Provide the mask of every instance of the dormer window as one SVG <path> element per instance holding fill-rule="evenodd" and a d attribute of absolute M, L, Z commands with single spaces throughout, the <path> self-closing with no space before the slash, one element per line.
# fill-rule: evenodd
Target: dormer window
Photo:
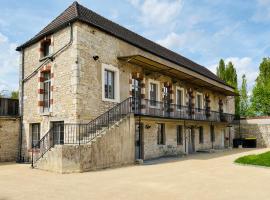
<path fill-rule="evenodd" d="M 50 53 L 51 41 L 52 40 L 48 39 L 43 41 L 42 40 L 41 47 L 41 58 L 49 56 L 51 52 Z"/>

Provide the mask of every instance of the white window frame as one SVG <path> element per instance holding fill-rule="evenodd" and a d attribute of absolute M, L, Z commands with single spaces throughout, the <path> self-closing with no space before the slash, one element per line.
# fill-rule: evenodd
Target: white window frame
<path fill-rule="evenodd" d="M 157 97 L 156 101 L 160 102 L 160 82 L 152 79 L 149 79 L 148 84 L 148 92 L 149 106 L 154 108 L 159 107 L 159 104 L 155 105 L 157 106 L 150 105 L 150 99 L 151 101 L 150 96 L 151 83 L 154 84 L 158 85 L 157 86 Z"/>
<path fill-rule="evenodd" d="M 180 109 L 179 109 L 177 105 L 179 105 L 177 103 L 178 95 L 177 90 L 183 91 L 182 92 L 182 105 L 180 105 L 181 107 L 185 105 L 184 103 L 185 101 L 185 93 L 183 92 L 185 92 L 184 88 L 177 86 L 176 87 L 176 96 L 175 103 L 177 107 L 177 110 L 182 110 Z"/>
<path fill-rule="evenodd" d="M 120 102 L 120 98 L 119 81 L 119 70 L 118 68 L 111 65 L 106 64 L 102 63 L 102 69 L 101 73 L 102 79 L 102 101 L 106 101 L 118 103 Z M 105 90 L 104 86 L 105 82 L 105 75 L 104 77 L 105 70 L 113 71 L 114 73 L 114 99 L 110 99 L 105 97 Z"/>
<path fill-rule="evenodd" d="M 196 93 L 196 108 L 199 109 L 198 105 L 198 98 L 197 97 L 200 96 L 201 96 L 201 108 L 200 109 L 203 109 L 204 102 L 203 99 L 203 94 L 199 92 Z"/>

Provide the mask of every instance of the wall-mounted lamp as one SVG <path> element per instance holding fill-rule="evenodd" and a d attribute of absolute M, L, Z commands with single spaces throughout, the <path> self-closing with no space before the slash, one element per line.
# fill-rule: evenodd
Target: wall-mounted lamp
<path fill-rule="evenodd" d="M 147 129 L 150 129 L 151 127 L 151 126 L 147 124 L 148 125 L 145 125 L 146 130 Z"/>
<path fill-rule="evenodd" d="M 99 56 L 95 55 L 94 57 L 93 55 L 93 58 L 96 62 L 99 58 Z"/>

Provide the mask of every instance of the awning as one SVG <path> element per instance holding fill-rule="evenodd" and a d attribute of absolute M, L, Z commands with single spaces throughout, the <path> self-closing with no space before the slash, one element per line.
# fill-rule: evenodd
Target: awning
<path fill-rule="evenodd" d="M 223 84 L 196 73 L 183 68 L 183 70 L 181 66 L 177 67 L 173 66 L 170 66 L 163 64 L 145 56 L 139 55 L 131 55 L 127 56 L 124 56 L 118 57 L 118 59 L 126 62 L 134 64 L 140 66 L 144 68 L 145 74 L 150 74 L 154 72 L 160 73 L 164 75 L 168 76 L 177 81 L 181 81 L 198 86 L 200 88 L 206 88 L 223 94 L 229 96 L 237 96 L 240 94 L 235 93 L 233 88 L 225 84 Z"/>

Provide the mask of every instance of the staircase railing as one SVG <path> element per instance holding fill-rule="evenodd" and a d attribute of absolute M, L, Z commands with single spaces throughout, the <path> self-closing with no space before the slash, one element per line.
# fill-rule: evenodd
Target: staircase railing
<path fill-rule="evenodd" d="M 98 117 L 86 124 L 71 124 L 73 123 L 62 124 L 60 123 L 53 126 L 36 144 L 32 144 L 32 165 L 45 155 L 54 145 L 61 144 L 85 144 L 91 141 L 107 129 L 125 117 L 132 112 L 132 98 L 127 98 L 127 99 L 116 105 L 112 108 Z"/>

